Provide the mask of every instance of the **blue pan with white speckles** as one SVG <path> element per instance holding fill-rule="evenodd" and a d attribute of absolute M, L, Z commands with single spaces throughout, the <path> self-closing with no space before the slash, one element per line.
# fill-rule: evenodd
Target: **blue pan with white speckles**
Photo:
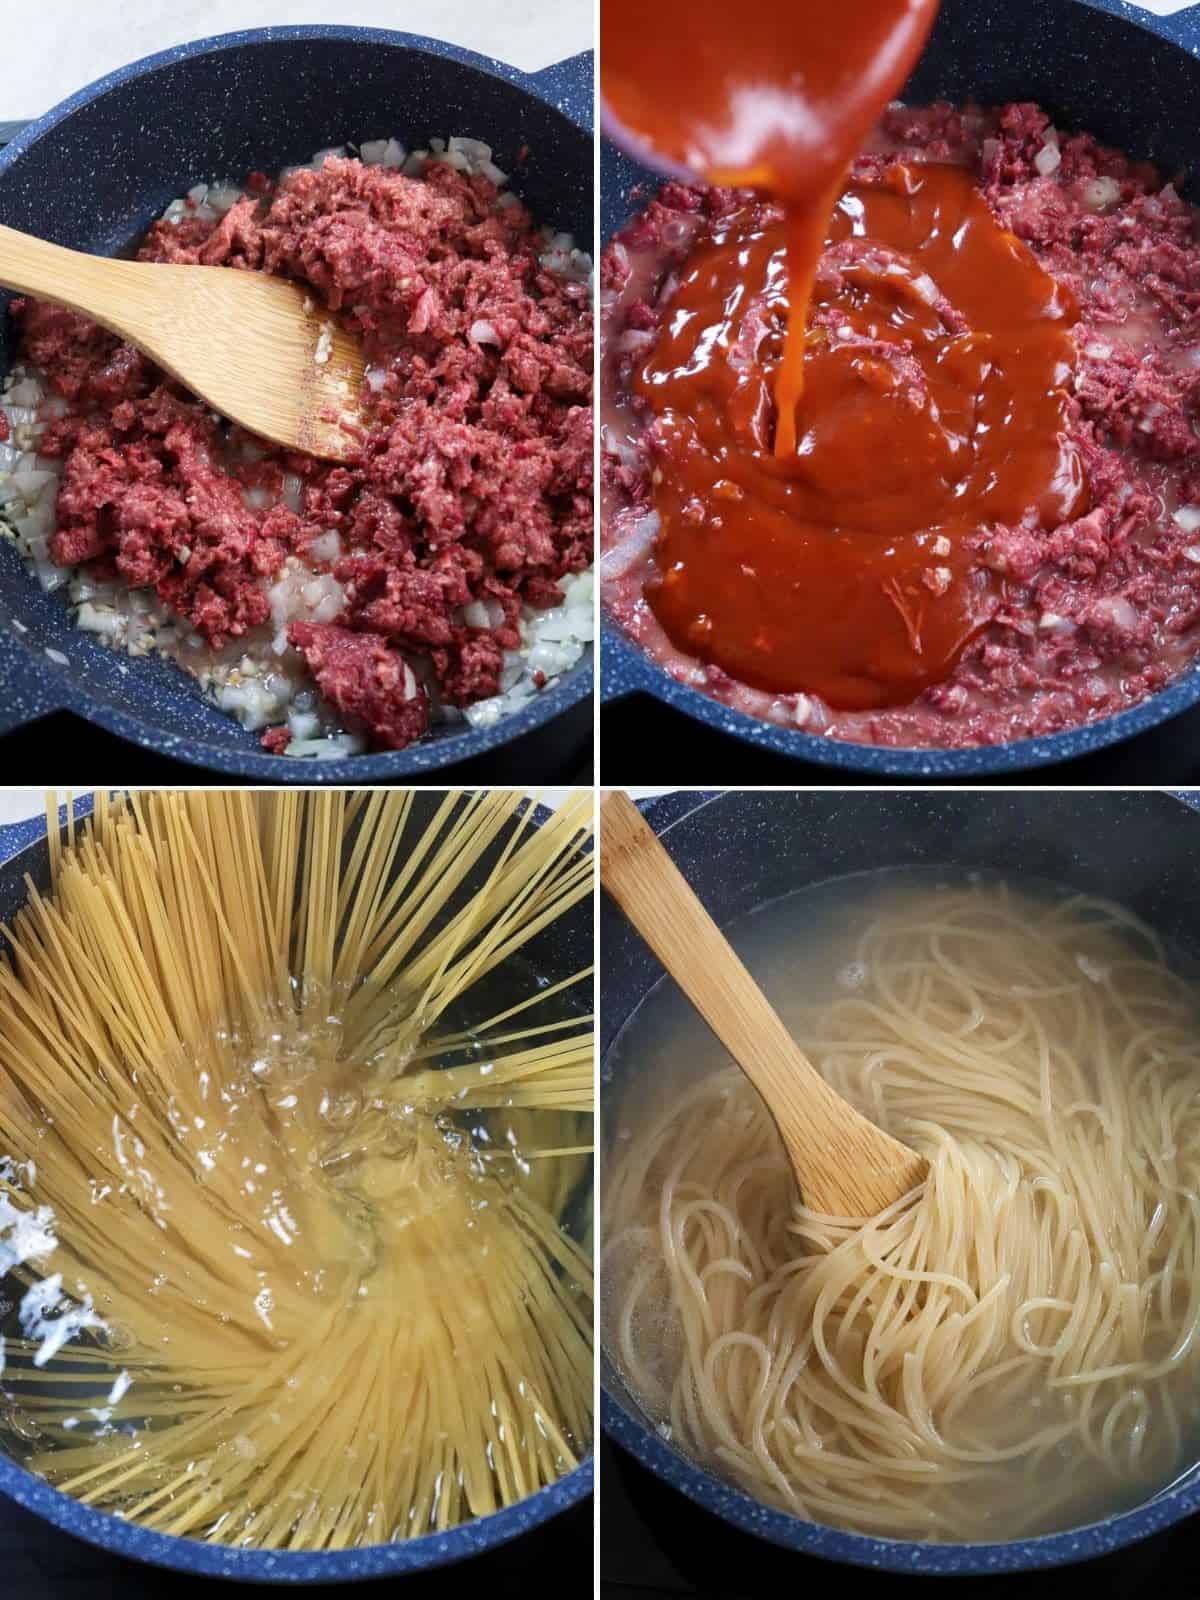
<path fill-rule="evenodd" d="M 724 927 L 770 900 L 831 878 L 884 868 L 932 865 L 1019 873 L 1117 900 L 1133 909 L 1172 944 L 1200 956 L 1200 818 L 1200 792 L 896 791 L 674 793 L 643 808 L 652 826 L 718 923 Z M 998 1544 L 924 1544 L 845 1533 L 765 1507 L 687 1459 L 660 1436 L 602 1349 L 602 1426 L 651 1471 L 716 1516 L 771 1543 L 855 1566 L 922 1575 L 961 1575 L 1029 1571 L 1087 1560 L 1141 1540 L 1200 1510 L 1200 1466 L 1146 1505 L 1092 1525 L 1027 1541 Z M 629 1055 L 619 1070 L 611 1045 L 664 973 L 608 897 L 602 897 L 601 920 L 601 1106 L 620 1102 Z"/>
<path fill-rule="evenodd" d="M 538 220 L 590 242 L 593 228 L 592 56 L 589 51 L 533 75 L 436 40 L 376 29 L 311 26 L 261 29 L 199 41 L 134 63 L 89 86 L 22 130 L 0 153 L 0 221 L 75 248 L 112 255 L 139 237 L 170 200 L 200 180 L 240 180 L 251 170 L 275 171 L 329 145 L 395 135 L 411 147 L 454 132 L 484 138 Z M 415 779 L 519 740 L 519 762 L 531 778 L 554 769 L 571 756 L 591 725 L 592 668 L 584 660 L 520 711 L 485 730 L 446 725 L 406 751 L 300 764 L 268 756 L 254 736 L 210 704 L 182 670 L 157 657 L 133 660 L 104 648 L 72 626 L 60 595 L 43 595 L 9 545 L 0 548 L 0 734 L 53 710 L 68 709 L 147 749 L 247 780 L 343 784 Z M 0 375 L 11 362 L 11 345 L 0 327 Z M 9 297 L 0 291 L 0 324 Z"/>
<path fill-rule="evenodd" d="M 80 1504 L 5 1456 L 0 1448 L 0 1492 L 70 1535 L 118 1554 L 164 1568 L 250 1583 L 302 1585 L 340 1583 L 423 1572 L 491 1550 L 533 1529 L 591 1495 L 593 1487 L 592 1455 L 560 1480 L 512 1506 L 449 1530 L 394 1543 L 335 1551 L 296 1552 L 243 1549 L 162 1534 Z M 0 826 L 0 922 L 7 923 L 27 900 L 26 873 L 44 890 L 50 881 L 45 819 L 39 817 L 16 825 Z M 593 949 L 591 909 L 587 904 L 554 935 L 553 947 L 539 945 L 538 962 L 552 982 L 587 962 Z M 418 817 L 432 811 L 440 796 L 434 791 L 415 795 Z M 579 1553 L 582 1588 L 591 1578 L 591 1551 L 585 1544 Z M 77 819 L 91 814 L 91 796 L 75 803 Z M 534 815 L 540 826 L 551 814 L 539 806 Z M 65 830 L 66 808 L 60 808 L 60 822 Z M 0 1593 L 9 1593 L 1 1580 Z"/>
<path fill-rule="evenodd" d="M 990 104 L 1033 99 L 1045 106 L 1060 126 L 1086 130 L 1133 155 L 1154 160 L 1167 173 L 1187 172 L 1184 195 L 1200 203 L 1200 7 L 1188 0 L 966 0 L 946 0 L 927 50 L 904 94 L 914 104 L 941 98 Z M 987 748 L 957 750 L 891 749 L 859 745 L 786 729 L 735 711 L 671 678 L 612 623 L 602 624 L 602 695 L 605 702 L 638 692 L 651 694 L 682 712 L 749 745 L 833 768 L 879 776 L 951 780 L 1024 771 L 1079 757 L 1131 738 L 1200 703 L 1200 665 L 1193 665 L 1157 695 L 1114 717 L 1055 735 Z M 605 140 L 601 160 L 601 238 L 606 241 L 643 206 L 659 180 Z"/>

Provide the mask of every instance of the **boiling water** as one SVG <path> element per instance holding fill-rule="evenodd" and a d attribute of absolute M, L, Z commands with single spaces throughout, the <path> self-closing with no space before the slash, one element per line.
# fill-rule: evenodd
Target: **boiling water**
<path fill-rule="evenodd" d="M 795 1196 L 782 1145 L 752 1092 L 731 1069 L 728 1055 L 669 979 L 647 995 L 614 1041 L 605 1070 L 601 1321 L 606 1351 L 655 1427 L 672 1445 L 765 1502 L 832 1525 L 903 1538 L 998 1541 L 1074 1527 L 1144 1502 L 1190 1468 L 1200 1455 L 1200 1399 L 1195 1327 L 1188 1331 L 1189 1273 L 1178 1273 L 1166 1308 L 1176 1325 L 1154 1333 L 1155 1285 L 1143 1286 L 1140 1314 L 1148 1358 L 1167 1361 L 1177 1340 L 1185 1346 L 1176 1369 L 1161 1381 L 1128 1380 L 1129 1402 L 1113 1409 L 1113 1389 L 1096 1391 L 1114 1417 L 1107 1444 L 1066 1436 L 1031 1467 L 1020 1448 L 1038 1429 L 1076 1426 L 1082 1391 L 1033 1371 L 1018 1403 L 990 1405 L 986 1385 L 966 1399 L 972 1437 L 985 1451 L 1011 1452 L 1011 1462 L 989 1462 L 975 1492 L 950 1486 L 944 1455 L 930 1445 L 933 1468 L 896 1495 L 821 1488 L 820 1453 L 846 1451 L 846 1431 L 818 1409 L 800 1421 L 776 1408 L 754 1418 L 764 1431 L 761 1451 L 748 1436 L 760 1388 L 809 1331 L 788 1321 L 788 1274 L 801 1265 L 819 1231 L 779 1244 Z M 919 921 L 965 890 L 982 898 L 1004 897 L 1028 927 L 1063 913 L 1070 892 L 1030 880 L 1010 890 L 997 875 L 903 868 L 828 882 L 772 902 L 727 929 L 735 948 L 791 1031 L 825 1072 L 835 1053 L 825 1038 L 831 1003 L 851 995 L 887 1008 L 882 974 L 862 959 L 862 935 L 872 921 L 913 910 Z M 713 1327 L 693 1333 L 719 1391 L 732 1345 L 743 1341 L 738 1315 L 719 1307 L 768 1293 L 776 1321 L 758 1328 L 742 1391 L 718 1424 L 697 1422 L 699 1394 L 663 1238 L 667 1177 L 682 1171 L 687 1192 L 670 1206 L 677 1252 L 686 1237 L 703 1260 Z M 715 1087 L 704 1114 L 716 1162 L 755 1127 L 765 1153 L 747 1179 L 740 1226 L 714 1221 L 703 1174 L 668 1142 L 647 1166 L 644 1193 L 633 1198 L 617 1188 L 624 1166 L 645 1154 L 638 1141 L 657 1120 L 683 1116 L 688 1097 L 707 1083 Z M 1121 972 L 1153 951 L 1136 928 L 1097 931 L 1081 925 L 1072 964 L 1074 981 L 1100 1005 L 1111 982 L 1135 1004 L 1151 1003 Z M 1200 1132 L 1191 1113 L 1191 1120 L 1155 1135 L 1128 1160 L 1169 1167 L 1184 1210 L 1199 1214 Z M 1170 965 L 1181 975 L 1182 1057 L 1164 1045 L 1161 1071 L 1181 1073 L 1179 1102 L 1190 1103 L 1188 1039 L 1196 1039 L 1196 1088 L 1200 1090 L 1200 991 L 1195 963 L 1173 950 Z M 894 1116 L 884 1065 L 882 1089 L 870 1073 L 837 1085 L 882 1124 Z M 1102 1065 L 1085 1059 L 1076 1070 L 1087 1089 L 1054 1101 L 1056 1117 L 1086 1120 L 1088 1095 L 1101 1098 Z M 1024 1334 L 1051 1343 L 1064 1324 L 1044 1310 L 1025 1318 Z M 943 989 L 944 1023 L 969 1038 L 989 1027 L 987 1016 L 954 1015 Z M 1139 1056 L 1136 1038 L 1127 1051 L 1129 1071 L 1158 1071 L 1153 1052 Z M 1162 1212 L 1153 1193 L 1145 1200 L 1145 1237 L 1152 1238 Z M 769 1290 L 758 1263 L 764 1236 L 775 1253 Z M 931 1408 L 932 1438 L 962 1423 Z M 1035 1214 L 1039 1203 L 1029 1171 L 1017 1186 Z M 838 1357 L 853 1370 L 855 1332 Z M 893 1123 L 890 1130 L 921 1145 L 920 1133 Z M 780 1469 L 775 1479 L 761 1468 L 766 1456 Z M 1055 1069 L 1054 1020 L 1047 1023 Z M 809 1349 L 808 1370 L 819 1370 L 818 1357 Z M 880 1051 L 892 1033 L 880 1026 Z M 832 1316 L 827 1338 L 839 1337 Z"/>
<path fill-rule="evenodd" d="M 564 1234 L 586 1244 L 591 1230 L 591 1156 L 554 1157 L 557 1146 L 590 1144 L 590 1117 L 501 1105 L 465 1111 L 451 1102 L 432 1108 L 408 1088 L 415 1074 L 474 1065 L 486 1083 L 492 1052 L 472 1033 L 472 1022 L 545 983 L 516 960 L 475 987 L 469 1013 L 451 1008 L 439 1022 L 438 1035 L 460 1035 L 454 1047 L 412 1064 L 404 1076 L 340 1056 L 340 1000 L 331 995 L 266 1038 L 217 1037 L 217 1051 L 180 1074 L 195 1084 L 195 1104 L 138 1105 L 131 1124 L 167 1123 L 167 1145 L 117 1129 L 97 1129 L 127 1176 L 118 1193 L 81 1166 L 77 1204 L 112 1216 L 115 1258 L 121 1261 L 123 1217 L 131 1205 L 154 1225 L 138 1235 L 137 1302 L 156 1313 L 127 1327 L 112 1297 L 71 1254 L 72 1218 L 39 1206 L 38 1163 L 0 1165 L 19 1207 L 0 1190 L 0 1445 L 12 1458 L 41 1469 L 49 1454 L 100 1442 L 115 1454 L 187 1419 L 187 1408 L 172 1416 L 155 1364 L 184 1358 L 188 1372 L 247 1367 L 311 1340 L 312 1319 L 342 1312 L 375 1320 L 383 1347 L 391 1337 L 397 1283 L 387 1267 L 431 1209 L 442 1207 L 455 1219 L 437 1271 L 464 1279 L 487 1268 L 472 1235 L 497 1206 L 499 1191 L 521 1188 L 556 1218 Z M 543 1005 L 540 1021 L 560 1021 L 587 1008 L 568 992 Z M 284 1413 L 311 1400 L 290 1380 L 265 1401 Z M 204 1230 L 205 1261 L 192 1264 L 179 1246 L 179 1232 Z M 208 1530 L 229 1542 L 239 1531 L 227 1523 Z M 578 1455 L 590 1442 L 567 1431 L 567 1442 Z M 228 1440 L 232 1451 L 254 1447 L 239 1433 Z M 230 1270 L 222 1282 L 209 1269 L 224 1260 Z M 306 1367 L 306 1385 L 329 1381 Z M 420 1533 L 420 1526 L 380 1533 Z"/>

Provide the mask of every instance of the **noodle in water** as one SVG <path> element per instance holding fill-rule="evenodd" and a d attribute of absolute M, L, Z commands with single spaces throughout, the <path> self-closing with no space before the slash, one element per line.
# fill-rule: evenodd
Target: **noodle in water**
<path fill-rule="evenodd" d="M 932 1162 L 925 1188 L 874 1219 L 821 1216 L 795 1205 L 788 1167 L 772 1123 L 752 1088 L 710 1040 L 711 1071 L 662 1086 L 674 1060 L 696 1061 L 702 1024 L 682 1015 L 679 996 L 650 997 L 617 1044 L 653 1091 L 634 1090 L 614 1114 L 604 1181 L 603 1320 L 607 1347 L 645 1409 L 676 1446 L 763 1502 L 838 1528 L 914 1540 L 1001 1541 L 1072 1526 L 1148 1498 L 1194 1461 L 1200 1404 L 1200 1036 L 1195 989 L 1172 969 L 1157 938 L 1121 908 L 1094 899 L 1015 892 L 994 881 L 864 889 L 808 892 L 761 912 L 739 949 L 820 1071 L 855 1105 Z"/>

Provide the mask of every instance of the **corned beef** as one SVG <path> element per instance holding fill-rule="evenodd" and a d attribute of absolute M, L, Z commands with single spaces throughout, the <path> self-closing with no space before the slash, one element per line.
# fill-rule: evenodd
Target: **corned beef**
<path fill-rule="evenodd" d="M 81 315 L 28 299 L 15 303 L 24 360 L 43 370 L 69 409 L 47 425 L 39 449 L 64 464 L 51 557 L 154 591 L 213 647 L 268 622 L 270 585 L 290 555 L 343 582 L 348 601 L 334 624 L 294 624 L 289 635 L 329 700 L 378 747 L 399 748 L 426 730 L 431 706 L 424 686 L 409 694 L 413 662 L 440 700 L 459 707 L 498 691 L 504 648 L 517 648 L 520 609 L 559 603 L 558 578 L 585 569 L 591 560 L 591 325 L 587 285 L 552 274 L 539 261 L 546 244 L 521 204 L 498 208 L 491 181 L 430 162 L 421 177 L 329 156 L 321 170 L 298 169 L 274 185 L 260 175 L 219 221 L 193 216 L 154 224 L 140 249 L 141 259 L 269 272 L 297 279 L 362 338 L 374 374 L 368 434 L 350 465 L 333 465 L 263 445 L 228 427 L 141 356 Z M 300 479 L 299 510 L 278 502 L 285 473 Z M 316 560 L 313 544 L 337 534 L 337 560 Z M 263 744 L 276 752 L 285 741 L 272 729 Z"/>

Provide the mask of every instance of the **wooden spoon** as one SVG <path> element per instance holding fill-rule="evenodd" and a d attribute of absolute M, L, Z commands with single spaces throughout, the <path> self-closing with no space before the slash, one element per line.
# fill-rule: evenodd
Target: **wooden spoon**
<path fill-rule="evenodd" d="M 813 1068 L 630 799 L 618 790 L 605 795 L 601 806 L 600 881 L 760 1093 L 783 1138 L 805 1206 L 823 1214 L 854 1218 L 873 1216 L 917 1187 L 928 1173 L 926 1160 L 875 1126 L 838 1095 Z"/>
<path fill-rule="evenodd" d="M 358 343 L 298 284 L 262 273 L 218 267 L 146 263 L 85 255 L 0 226 L 0 285 L 82 312 L 145 354 L 215 410 L 266 440 L 322 458 L 343 460 L 353 451 L 356 440 L 338 425 L 338 418 L 357 425 L 365 365 Z"/>

